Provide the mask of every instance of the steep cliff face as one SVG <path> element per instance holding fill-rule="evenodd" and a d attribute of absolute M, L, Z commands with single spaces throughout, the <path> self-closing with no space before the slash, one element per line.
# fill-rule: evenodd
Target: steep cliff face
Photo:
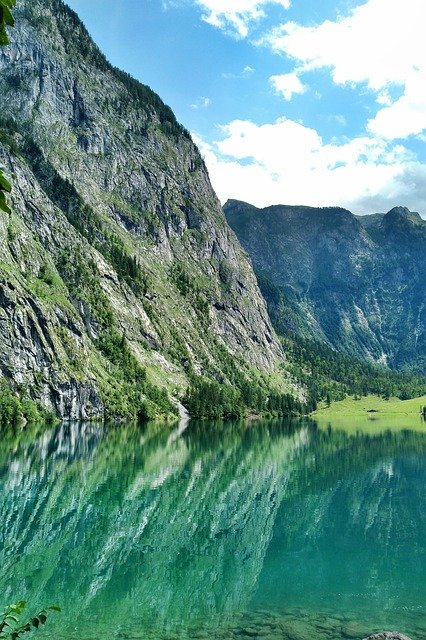
<path fill-rule="evenodd" d="M 110 66 L 91 40 L 76 15 L 59 0 L 19 0 L 10 45 L 0 52 L 0 162 L 13 182 L 12 215 L 0 214 L 1 261 L 0 266 L 0 335 L 4 346 L 0 355 L 1 374 L 33 389 L 34 395 L 63 416 L 86 417 L 101 414 L 107 399 L 121 396 L 115 369 L 124 362 L 116 352 L 118 340 L 146 369 L 151 381 L 177 388 L 184 386 L 188 373 L 202 373 L 226 380 L 230 362 L 250 377 L 249 370 L 271 372 L 281 354 L 249 261 L 227 224 L 211 186 L 203 160 L 188 134 L 154 92 Z"/>
<path fill-rule="evenodd" d="M 386 214 L 358 217 L 343 209 L 282 206 L 273 206 L 261 210 L 242 202 L 230 201 L 224 207 L 228 221 L 252 259 L 279 330 L 325 341 L 343 352 L 396 368 L 426 371 L 426 357 L 426 223 L 419 215 L 399 206 Z"/>

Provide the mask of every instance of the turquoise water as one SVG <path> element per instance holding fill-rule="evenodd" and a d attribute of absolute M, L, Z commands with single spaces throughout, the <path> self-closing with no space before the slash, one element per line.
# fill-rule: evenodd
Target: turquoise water
<path fill-rule="evenodd" d="M 250 638 L 304 640 L 351 638 L 360 640 L 373 631 L 396 628 L 417 640 L 426 638 L 426 432 L 384 432 L 376 436 L 350 435 L 336 429 L 321 430 L 310 421 L 264 421 L 234 424 L 191 423 L 184 432 L 154 425 L 143 428 L 108 429 L 98 425 L 64 425 L 40 434 L 4 434 L 0 456 L 0 492 L 1 546 L 0 605 L 27 598 L 30 612 L 46 604 L 59 603 L 64 611 L 50 614 L 45 628 L 37 633 L 40 638 Z"/>

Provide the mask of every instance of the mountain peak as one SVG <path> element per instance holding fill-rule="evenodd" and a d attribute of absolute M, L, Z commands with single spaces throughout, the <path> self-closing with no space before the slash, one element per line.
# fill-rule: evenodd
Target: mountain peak
<path fill-rule="evenodd" d="M 405 227 L 408 225 L 421 225 L 426 224 L 418 212 L 412 212 L 406 207 L 398 206 L 393 208 L 384 215 L 381 223 L 383 228 L 387 229 L 395 227 Z"/>
<path fill-rule="evenodd" d="M 396 206 L 391 209 L 388 213 L 388 215 L 392 215 L 409 216 L 411 212 L 410 211 L 407 207 L 400 206 Z"/>

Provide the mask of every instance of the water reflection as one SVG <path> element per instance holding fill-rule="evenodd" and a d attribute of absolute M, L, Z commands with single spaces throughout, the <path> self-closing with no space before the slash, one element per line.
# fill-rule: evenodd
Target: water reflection
<path fill-rule="evenodd" d="M 362 593 L 371 608 L 371 596 L 378 596 L 376 609 L 390 608 L 402 592 L 407 599 L 425 586 L 423 537 L 426 435 L 411 432 L 385 433 L 371 437 L 317 429 L 314 423 L 305 420 L 230 424 L 192 423 L 186 431 L 171 432 L 157 425 L 112 429 L 96 425 L 64 425 L 39 435 L 5 435 L 0 456 L 0 513 L 2 530 L 0 590 L 6 602 L 27 597 L 35 606 L 58 601 L 66 611 L 46 629 L 53 635 L 87 635 L 112 637 L 129 629 L 174 629 L 213 620 L 218 626 L 240 611 L 264 607 L 283 611 L 289 606 L 326 607 L 332 597 L 340 608 L 354 609 L 354 594 Z M 411 576 L 412 589 L 404 590 L 403 562 Z M 345 558 L 344 564 L 333 562 L 337 552 Z"/>

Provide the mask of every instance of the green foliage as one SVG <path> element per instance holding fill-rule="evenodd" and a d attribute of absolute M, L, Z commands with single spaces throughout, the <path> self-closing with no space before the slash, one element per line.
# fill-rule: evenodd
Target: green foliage
<path fill-rule="evenodd" d="M 170 277 L 177 287 L 182 296 L 189 298 L 191 306 L 197 310 L 201 315 L 203 320 L 206 321 L 208 310 L 208 301 L 205 293 L 188 273 L 183 264 L 176 260 L 171 266 L 170 271 Z"/>
<path fill-rule="evenodd" d="M 278 416 L 293 416 L 302 415 L 315 409 L 317 404 L 309 402 L 305 405 L 292 395 L 273 390 L 263 379 L 257 380 L 250 379 L 234 365 L 233 375 L 229 377 L 232 383 L 226 382 L 222 379 L 218 381 L 209 381 L 204 378 L 191 375 L 191 384 L 188 388 L 183 402 L 192 417 L 213 419 L 222 418 L 226 419 L 243 417 L 248 412 L 265 415 Z"/>
<path fill-rule="evenodd" d="M 0 380 L 0 428 L 16 427 L 24 423 L 31 425 L 36 425 L 52 421 L 53 417 L 32 400 L 25 396 L 24 392 L 17 389 L 12 390 L 6 380 Z"/>
<path fill-rule="evenodd" d="M 7 213 L 12 213 L 6 201 L 5 192 L 11 192 L 11 186 L 4 176 L 0 169 L 0 209 Z"/>
<path fill-rule="evenodd" d="M 0 389 L 0 424 L 2 427 L 13 426 L 18 426 L 22 420 L 21 403 L 18 397 L 12 393 L 6 382 L 2 382 Z"/>
<path fill-rule="evenodd" d="M 225 291 L 230 291 L 232 283 L 233 277 L 233 271 L 231 265 L 224 259 L 219 262 L 219 278 L 222 285 Z"/>
<path fill-rule="evenodd" d="M 171 266 L 170 271 L 170 275 L 172 279 L 175 283 L 178 289 L 183 296 L 186 296 L 193 291 L 193 284 L 182 263 L 175 261 Z"/>
<path fill-rule="evenodd" d="M 38 276 L 39 281 L 40 280 L 50 287 L 60 287 L 62 283 L 61 282 L 56 271 L 47 262 L 41 265 Z"/>
<path fill-rule="evenodd" d="M 101 333 L 97 341 L 97 346 L 102 353 L 114 367 L 114 380 L 121 383 L 122 391 L 121 400 L 117 406 L 118 398 L 113 394 L 108 407 L 108 417 L 122 416 L 140 420 L 153 419 L 160 411 L 163 415 L 174 414 L 176 410 L 170 401 L 165 389 L 159 389 L 148 382 L 145 369 L 139 364 L 129 346 L 124 334 L 120 335 L 113 326 Z M 119 412 L 115 413 L 119 407 Z"/>
<path fill-rule="evenodd" d="M 22 623 L 19 618 L 23 612 L 26 606 L 26 602 L 22 600 L 14 604 L 8 606 L 4 612 L 0 616 L 0 639 L 5 638 L 12 640 L 17 640 L 24 634 L 38 628 L 46 623 L 48 612 L 52 611 L 61 612 L 60 606 L 52 605 L 41 610 L 34 616 L 30 617 L 26 622 Z"/>
<path fill-rule="evenodd" d="M 6 26 L 14 26 L 14 20 L 11 11 L 16 4 L 16 0 L 0 0 L 0 45 L 3 46 L 9 43 L 8 35 L 6 30 Z M 10 214 L 10 209 L 6 201 L 5 192 L 11 192 L 11 186 L 4 176 L 0 169 L 0 210 Z"/>
<path fill-rule="evenodd" d="M 16 4 L 16 0 L 0 0 L 0 45 L 3 46 L 7 45 L 9 41 L 8 35 L 6 30 L 6 26 L 14 26 L 14 19 L 11 11 Z"/>
<path fill-rule="evenodd" d="M 385 398 L 396 397 L 402 400 L 417 397 L 426 393 L 426 380 L 424 376 L 412 374 L 403 374 L 358 360 L 335 351 L 323 343 L 292 337 L 282 338 L 283 346 L 288 358 L 291 371 L 308 389 L 312 404 L 323 399 L 328 404 L 335 400 L 342 400 L 347 394 L 365 396 L 369 394 L 380 395 Z"/>
<path fill-rule="evenodd" d="M 184 403 L 192 417 L 213 419 L 222 418 L 228 419 L 233 418 L 241 418 L 244 414 L 244 409 L 241 394 L 235 387 L 225 384 L 219 384 L 214 381 L 208 381 L 200 378 L 194 380 L 184 399 Z"/>
<path fill-rule="evenodd" d="M 195 376 L 190 370 L 189 375 L 190 383 L 183 401 L 191 416 L 202 418 L 223 418 L 238 417 L 249 413 L 261 415 L 282 416 L 288 416 L 305 414 L 315 409 L 317 405 L 309 400 L 305 405 L 291 394 L 283 393 L 272 388 L 270 381 L 248 370 L 246 365 L 242 359 L 230 354 L 224 345 L 212 335 L 210 339 L 211 351 L 214 355 L 214 362 L 208 361 L 203 362 L 204 377 Z"/>
<path fill-rule="evenodd" d="M 270 414 L 274 415 L 287 416 L 300 415 L 308 411 L 314 410 L 312 406 L 306 407 L 296 398 L 289 394 L 284 394 L 271 391 L 268 396 L 267 403 L 267 409 Z"/>

